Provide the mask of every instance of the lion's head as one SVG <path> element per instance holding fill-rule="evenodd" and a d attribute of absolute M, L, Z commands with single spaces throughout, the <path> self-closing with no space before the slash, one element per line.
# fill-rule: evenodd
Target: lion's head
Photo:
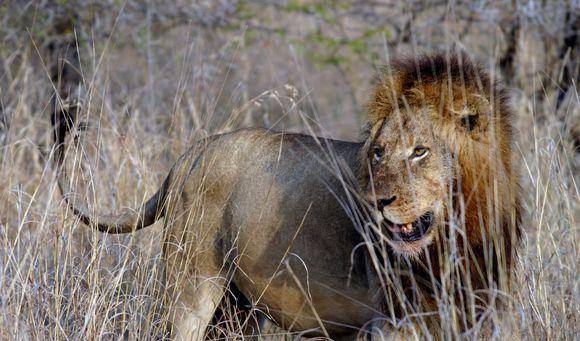
<path fill-rule="evenodd" d="M 470 244 L 480 245 L 485 235 L 495 230 L 501 231 L 506 238 L 519 219 L 519 204 L 517 200 L 518 181 L 512 165 L 513 119 L 505 100 L 505 91 L 492 81 L 486 71 L 463 55 L 439 55 L 397 60 L 381 70 L 376 80 L 373 95 L 367 109 L 369 124 L 368 138 L 361 154 L 362 165 L 366 167 L 367 180 L 363 186 L 365 196 L 372 205 L 377 220 L 382 222 L 381 233 L 397 254 L 413 257 L 418 256 L 431 244 L 436 234 L 449 227 L 451 221 L 460 222 Z"/>

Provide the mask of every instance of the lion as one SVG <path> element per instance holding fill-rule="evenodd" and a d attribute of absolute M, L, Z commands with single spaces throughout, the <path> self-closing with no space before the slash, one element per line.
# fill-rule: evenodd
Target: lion
<path fill-rule="evenodd" d="M 248 299 L 250 312 L 258 311 L 285 330 L 300 332 L 305 336 L 324 336 L 334 339 L 352 339 L 374 331 L 379 325 L 388 330 L 397 321 L 425 322 L 419 332 L 437 334 L 437 326 L 452 323 L 461 331 L 469 330 L 484 316 L 480 310 L 497 298 L 496 293 L 509 287 L 521 222 L 518 173 L 513 154 L 515 116 L 508 107 L 506 91 L 481 66 L 462 53 L 451 53 L 399 58 L 379 70 L 366 111 L 369 125 L 363 142 L 351 142 L 264 129 L 245 129 L 202 139 L 177 160 L 158 191 L 139 208 L 118 214 L 92 216 L 84 205 L 73 198 L 64 166 L 64 136 L 57 141 L 56 162 L 59 172 L 59 184 L 71 209 L 83 222 L 109 234 L 132 233 L 163 218 L 164 234 L 165 301 L 170 337 L 177 339 L 202 339 L 221 301 L 232 291 Z M 456 320 L 441 319 L 441 301 L 450 305 L 463 314 L 449 314 Z M 449 276 L 455 276 L 456 286 L 448 284 Z"/>

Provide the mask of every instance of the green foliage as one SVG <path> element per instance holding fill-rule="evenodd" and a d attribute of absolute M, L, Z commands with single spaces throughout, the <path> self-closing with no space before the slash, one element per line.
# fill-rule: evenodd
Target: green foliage
<path fill-rule="evenodd" d="M 311 61 L 320 66 L 324 66 L 324 64 L 338 65 L 350 62 L 354 58 L 375 61 L 379 59 L 379 54 L 373 50 L 374 46 L 372 41 L 383 34 L 390 36 L 390 32 L 383 28 L 378 29 L 368 29 L 359 36 L 354 38 L 342 37 L 338 37 L 320 32 L 312 32 L 306 35 L 305 39 L 295 39 L 291 41 L 295 45 L 303 45 L 309 47 L 304 50 L 308 51 L 306 55 Z"/>
<path fill-rule="evenodd" d="M 245 28 L 244 39 L 245 44 L 249 49 L 253 43 L 261 39 L 265 35 L 272 35 L 294 46 L 301 54 L 319 68 L 325 65 L 340 65 L 348 63 L 354 59 L 372 62 L 379 60 L 378 46 L 377 39 L 384 35 L 390 38 L 391 33 L 386 27 L 371 27 L 359 33 L 344 33 L 340 19 L 352 8 L 352 2 L 345 1 L 316 0 L 312 1 L 290 0 L 282 5 L 274 5 L 273 9 L 285 13 L 288 17 L 295 18 L 295 22 L 303 26 L 306 33 L 298 35 L 296 30 L 291 30 L 273 21 L 269 15 L 264 15 L 264 5 L 245 0 L 237 2 L 235 13 L 227 22 L 218 29 L 228 31 L 238 31 Z"/>
<path fill-rule="evenodd" d="M 256 13 L 254 9 L 248 2 L 244 1 L 239 1 L 241 2 L 237 3 L 236 10 L 236 14 L 239 20 L 249 20 L 255 17 Z"/>
<path fill-rule="evenodd" d="M 374 62 L 379 60 L 379 54 L 375 51 L 375 39 L 385 34 L 389 39 L 392 33 L 384 27 L 369 28 L 355 37 L 350 37 L 345 34 L 336 34 L 339 30 L 338 18 L 342 12 L 346 11 L 351 7 L 351 3 L 346 1 L 326 1 L 326 0 L 307 2 L 296 0 L 289 0 L 283 8 L 284 11 L 297 16 L 310 16 L 324 24 L 322 25 L 313 25 L 310 32 L 303 37 L 295 37 L 289 41 L 295 46 L 301 46 L 307 58 L 316 65 L 322 67 L 326 64 L 337 66 L 352 61 L 352 58 L 368 60 Z M 285 32 L 281 38 L 287 37 Z"/>

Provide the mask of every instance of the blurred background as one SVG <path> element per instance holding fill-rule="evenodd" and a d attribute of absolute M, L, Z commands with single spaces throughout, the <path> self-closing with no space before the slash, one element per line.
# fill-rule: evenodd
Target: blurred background
<path fill-rule="evenodd" d="M 83 338 L 145 338 L 155 328 L 153 314 L 156 303 L 151 287 L 160 253 L 159 226 L 134 236 L 101 236 L 81 225 L 65 208 L 49 165 L 52 145 L 51 118 L 55 112 L 65 112 L 88 125 L 79 158 L 86 164 L 79 179 L 79 191 L 85 193 L 94 210 L 110 212 L 121 206 L 137 206 L 156 189 L 177 157 L 200 137 L 244 127 L 266 127 L 280 130 L 310 132 L 335 138 L 357 140 L 364 121 L 364 107 L 376 68 L 397 56 L 459 48 L 480 61 L 511 91 L 512 105 L 518 115 L 517 159 L 521 162 L 526 206 L 526 234 L 518 270 L 518 289 L 514 296 L 509 333 L 519 338 L 576 339 L 579 331 L 578 245 L 580 141 L 580 104 L 578 96 L 580 4 L 577 0 L 529 1 L 454 1 L 324 0 L 92 1 L 85 0 L 33 1 L 1 1 L 0 7 L 0 244 L 0 338 L 34 339 Z M 225 333 L 236 333 L 233 325 Z"/>

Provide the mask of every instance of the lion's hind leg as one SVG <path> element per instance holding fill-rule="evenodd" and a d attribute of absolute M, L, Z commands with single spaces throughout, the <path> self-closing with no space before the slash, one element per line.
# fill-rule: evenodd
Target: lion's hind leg
<path fill-rule="evenodd" d="M 224 281 L 220 279 L 209 278 L 196 285 L 185 286 L 174 295 L 169 309 L 170 313 L 169 319 L 171 324 L 171 338 L 174 340 L 204 340 L 207 328 L 221 300 L 225 290 Z"/>
<path fill-rule="evenodd" d="M 224 340 L 233 339 L 256 340 L 261 340 L 261 333 L 267 318 L 262 312 L 256 309 L 252 309 L 252 304 L 247 298 L 239 289 L 235 283 L 231 281 L 219 307 L 213 317 L 211 324 L 210 332 L 207 337 L 210 339 L 217 339 Z"/>

